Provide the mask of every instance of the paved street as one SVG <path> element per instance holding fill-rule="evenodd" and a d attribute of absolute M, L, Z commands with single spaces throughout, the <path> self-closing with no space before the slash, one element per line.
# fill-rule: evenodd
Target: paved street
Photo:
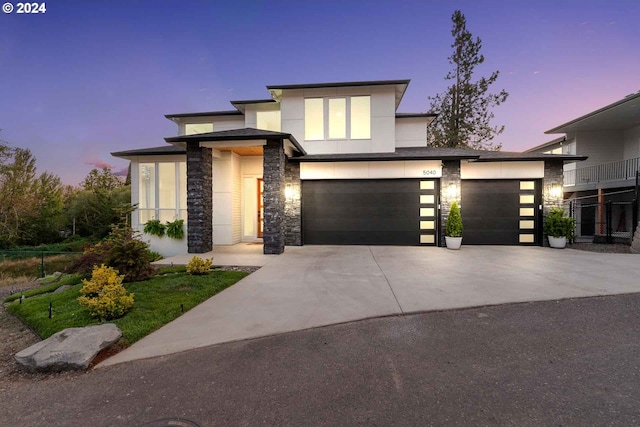
<path fill-rule="evenodd" d="M 120 364 L 80 374 L 21 384 L 0 394 L 0 424 L 10 426 L 136 426 L 159 418 L 178 417 L 192 420 L 203 426 L 238 426 L 433 425 L 512 425 L 517 426 L 572 425 L 609 425 L 628 426 L 640 424 L 640 293 L 614 296 L 518 304 L 387 317 L 202 348 L 178 354 Z"/>

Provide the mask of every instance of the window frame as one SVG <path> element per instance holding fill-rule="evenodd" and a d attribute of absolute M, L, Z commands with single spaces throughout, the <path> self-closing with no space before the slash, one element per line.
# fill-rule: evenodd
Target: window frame
<path fill-rule="evenodd" d="M 138 205 L 136 210 L 138 213 L 138 224 L 143 225 L 147 222 L 142 220 L 142 213 L 152 213 L 149 219 L 160 219 L 160 211 L 174 211 L 173 220 L 183 219 L 187 220 L 187 202 L 185 197 L 184 202 L 185 207 L 182 207 L 183 202 L 182 187 L 182 179 L 187 182 L 186 167 L 186 161 L 157 161 L 153 162 L 147 161 L 138 163 Z M 159 164 L 173 164 L 175 173 L 174 182 L 174 190 L 175 208 L 168 208 L 160 206 L 160 181 Z M 141 194 L 140 190 L 141 186 L 141 168 L 146 165 L 153 165 L 154 171 L 154 178 L 152 183 L 153 197 L 153 207 L 141 207 Z M 184 164 L 184 177 L 181 176 L 181 164 Z"/>
<path fill-rule="evenodd" d="M 324 96 L 326 97 L 312 96 L 303 98 L 303 111 L 305 131 L 305 141 L 366 141 L 372 139 L 371 134 L 371 95 L 348 95 L 343 96 Z M 352 110 L 351 99 L 354 97 L 365 97 L 369 98 L 369 138 L 356 138 L 352 137 Z M 307 109 L 306 100 L 319 99 L 323 100 L 323 105 L 322 112 L 323 116 L 322 125 L 323 137 L 320 139 L 307 139 Z M 330 100 L 342 99 L 345 100 L 345 137 L 330 137 L 330 121 L 331 119 Z"/>

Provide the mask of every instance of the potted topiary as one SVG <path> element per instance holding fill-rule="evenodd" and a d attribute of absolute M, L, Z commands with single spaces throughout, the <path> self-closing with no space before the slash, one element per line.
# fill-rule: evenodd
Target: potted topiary
<path fill-rule="evenodd" d="M 555 248 L 566 248 L 567 240 L 573 238 L 575 229 L 575 220 L 567 216 L 565 211 L 563 209 L 556 207 L 557 208 L 552 208 L 545 218 L 544 227 L 544 232 L 548 237 L 550 247 Z"/>
<path fill-rule="evenodd" d="M 447 248 L 456 250 L 460 248 L 462 241 L 462 236 L 463 226 L 460 211 L 457 202 L 454 201 L 451 206 L 449 214 L 446 222 L 445 231 L 445 240 Z"/>

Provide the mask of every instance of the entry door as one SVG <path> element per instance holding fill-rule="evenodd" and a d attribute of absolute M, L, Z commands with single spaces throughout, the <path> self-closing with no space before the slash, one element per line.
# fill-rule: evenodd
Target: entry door
<path fill-rule="evenodd" d="M 262 178 L 257 178 L 257 208 L 258 206 L 257 215 L 257 222 L 258 228 L 257 237 L 261 238 L 263 237 L 264 215 L 264 201 L 263 199 L 264 183 Z"/>

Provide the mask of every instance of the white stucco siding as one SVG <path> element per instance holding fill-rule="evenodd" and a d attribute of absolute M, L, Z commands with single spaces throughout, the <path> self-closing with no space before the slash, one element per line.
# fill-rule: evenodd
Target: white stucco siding
<path fill-rule="evenodd" d="M 440 160 L 413 160 L 411 161 L 358 162 L 301 162 L 300 177 L 303 180 L 346 179 L 405 178 L 438 178 L 442 176 L 442 165 Z"/>
<path fill-rule="evenodd" d="M 281 115 L 282 131 L 293 134 L 309 154 L 352 153 L 393 152 L 395 148 L 395 86 L 376 86 L 368 87 L 320 88 L 284 90 L 281 102 Z M 371 95 L 371 139 L 327 139 L 316 141 L 305 141 L 304 104 L 304 99 L 312 97 L 340 97 L 361 96 L 364 95 Z"/>
<path fill-rule="evenodd" d="M 623 160 L 625 149 L 625 145 L 623 141 L 623 132 L 619 131 L 587 131 L 583 132 L 577 132 L 575 137 L 577 154 L 581 155 L 585 155 L 589 157 L 586 161 L 581 162 L 579 166 L 581 168 L 598 164 Z"/>
<path fill-rule="evenodd" d="M 233 177 L 232 170 L 232 152 L 222 152 L 220 158 L 213 158 L 213 237 L 214 245 L 229 245 L 233 243 L 232 222 Z"/>
<path fill-rule="evenodd" d="M 638 125 L 625 131 L 623 135 L 624 141 L 624 159 L 630 159 L 640 157 L 640 125 Z"/>
<path fill-rule="evenodd" d="M 233 244 L 241 242 L 242 232 L 241 190 L 241 157 L 233 153 L 232 158 L 232 204 L 231 208 L 232 212 L 232 242 Z"/>
<path fill-rule="evenodd" d="M 426 139 L 427 127 L 427 118 L 419 117 L 415 118 L 402 118 L 400 119 L 396 118 L 395 123 L 395 133 L 396 147 L 423 147 L 427 145 Z"/>
<path fill-rule="evenodd" d="M 544 177 L 544 161 L 533 161 L 493 162 L 471 162 L 463 160 L 461 163 L 461 179 L 535 179 Z"/>

